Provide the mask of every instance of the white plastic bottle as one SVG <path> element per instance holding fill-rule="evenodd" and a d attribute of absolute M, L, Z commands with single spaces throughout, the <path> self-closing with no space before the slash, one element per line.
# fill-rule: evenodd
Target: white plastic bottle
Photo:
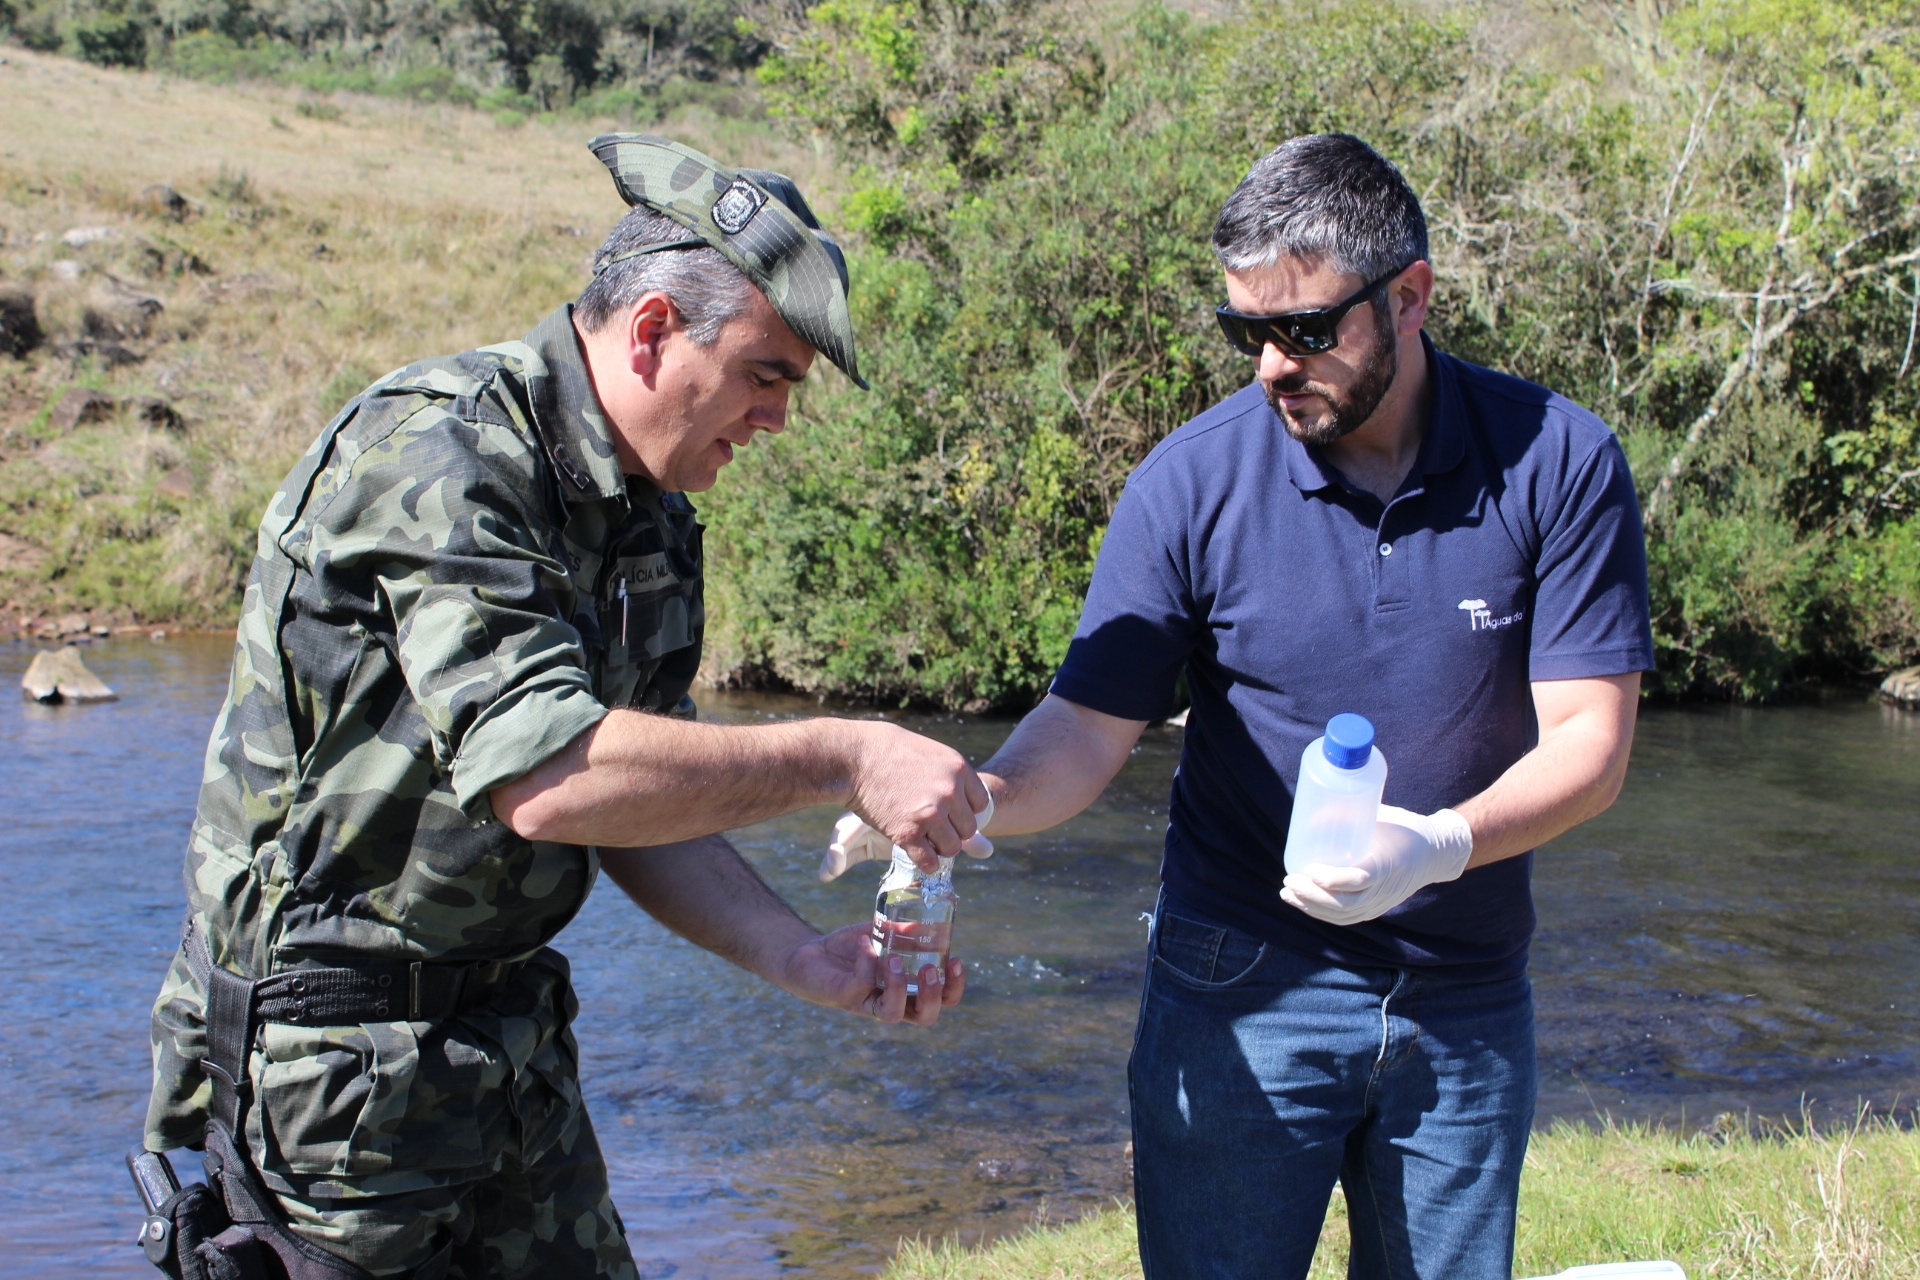
<path fill-rule="evenodd" d="M 1285 872 L 1293 874 L 1316 862 L 1340 867 L 1356 865 L 1370 849 L 1387 774 L 1387 763 L 1374 743 L 1375 733 L 1372 723 L 1358 714 L 1346 713 L 1332 717 L 1323 736 L 1310 743 L 1303 754 L 1284 854 Z"/>

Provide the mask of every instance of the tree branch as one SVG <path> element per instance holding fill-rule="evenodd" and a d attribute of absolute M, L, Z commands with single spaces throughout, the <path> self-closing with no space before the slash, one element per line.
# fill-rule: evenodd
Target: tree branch
<path fill-rule="evenodd" d="M 1896 381 L 1903 381 L 1910 367 L 1915 345 L 1916 329 L 1920 329 L 1920 271 L 1916 271 L 1914 285 L 1914 300 L 1910 315 L 1910 325 L 1902 361 L 1896 376 Z"/>
<path fill-rule="evenodd" d="M 1684 175 L 1703 136 L 1706 126 L 1725 86 L 1730 70 L 1723 70 L 1720 80 L 1707 100 L 1690 121 L 1687 138 L 1664 192 L 1660 216 L 1648 244 L 1641 303 L 1635 321 L 1636 348 L 1645 349 L 1644 325 L 1648 306 L 1655 284 L 1653 274 L 1659 249 L 1665 242 L 1671 230 L 1672 207 Z"/>

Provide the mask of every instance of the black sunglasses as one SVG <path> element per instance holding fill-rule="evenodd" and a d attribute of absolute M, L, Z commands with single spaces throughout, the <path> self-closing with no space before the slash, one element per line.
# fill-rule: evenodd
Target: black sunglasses
<path fill-rule="evenodd" d="M 1410 266 L 1409 262 L 1365 284 L 1341 302 L 1327 308 L 1269 315 L 1251 315 L 1238 312 L 1226 304 L 1216 308 L 1216 317 L 1230 345 L 1246 355 L 1258 357 L 1269 343 L 1287 355 L 1297 357 L 1330 351 L 1338 345 L 1337 326 L 1348 312 L 1369 299 Z"/>

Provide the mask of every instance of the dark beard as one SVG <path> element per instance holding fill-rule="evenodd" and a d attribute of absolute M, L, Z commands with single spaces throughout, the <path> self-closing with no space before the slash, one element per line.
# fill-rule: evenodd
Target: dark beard
<path fill-rule="evenodd" d="M 1397 349 L 1390 310 L 1378 298 L 1373 305 L 1376 317 L 1372 348 L 1358 370 L 1359 377 L 1344 394 L 1308 378 L 1304 371 L 1263 387 L 1268 402 L 1291 436 L 1305 445 L 1325 446 L 1355 431 L 1371 417 L 1397 376 Z M 1279 395 L 1309 393 L 1320 396 L 1329 407 L 1325 417 L 1305 426 L 1292 420 L 1281 406 Z"/>

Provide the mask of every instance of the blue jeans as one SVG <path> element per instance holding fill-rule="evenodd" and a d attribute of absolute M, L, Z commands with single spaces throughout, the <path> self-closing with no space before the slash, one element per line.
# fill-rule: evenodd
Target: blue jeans
<path fill-rule="evenodd" d="M 1506 1280 L 1510 1275 L 1518 1185 L 1533 1114 L 1536 1080 L 1530 986 L 1526 977 L 1468 984 L 1413 970 L 1339 968 L 1282 950 L 1236 930 L 1174 914 L 1163 905 L 1156 915 L 1140 1019 L 1129 1070 L 1140 1247 L 1145 1280 L 1282 1280 L 1306 1276 L 1336 1178 L 1346 1194 L 1352 1244 L 1351 1280 Z"/>

